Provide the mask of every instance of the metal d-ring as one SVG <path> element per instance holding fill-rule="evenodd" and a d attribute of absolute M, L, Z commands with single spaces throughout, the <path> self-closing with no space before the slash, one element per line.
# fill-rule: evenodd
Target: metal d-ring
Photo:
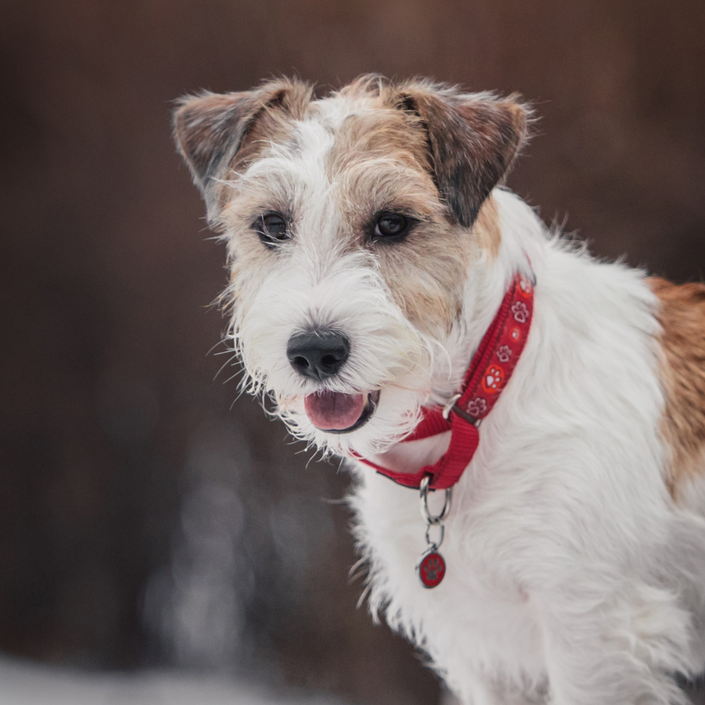
<path fill-rule="evenodd" d="M 431 475 L 426 475 L 422 480 L 420 486 L 420 504 L 422 517 L 430 525 L 437 525 L 447 518 L 450 512 L 452 497 L 452 488 L 445 489 L 445 499 L 442 511 L 437 515 L 431 514 L 428 505 L 428 494 Z"/>
<path fill-rule="evenodd" d="M 442 417 L 446 420 L 448 420 L 449 415 L 458 400 L 461 398 L 462 394 L 458 393 L 451 397 L 451 398 L 444 406 L 442 412 Z"/>

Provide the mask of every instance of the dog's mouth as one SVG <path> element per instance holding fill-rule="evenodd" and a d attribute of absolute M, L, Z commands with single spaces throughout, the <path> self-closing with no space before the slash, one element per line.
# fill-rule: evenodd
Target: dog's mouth
<path fill-rule="evenodd" d="M 349 433 L 358 429 L 368 422 L 376 410 L 379 401 L 380 390 L 374 392 L 361 394 L 349 394 L 327 391 L 319 392 L 307 395 L 304 399 L 305 412 L 313 425 L 320 430 L 330 433 L 338 434 Z"/>

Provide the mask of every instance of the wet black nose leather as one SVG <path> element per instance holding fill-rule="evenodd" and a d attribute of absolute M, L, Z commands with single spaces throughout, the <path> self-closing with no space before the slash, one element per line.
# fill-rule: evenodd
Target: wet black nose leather
<path fill-rule="evenodd" d="M 349 341 L 345 335 L 337 331 L 329 330 L 318 330 L 299 333 L 292 336 L 288 342 L 287 351 L 287 356 L 291 365 L 300 375 L 320 381 L 336 375 L 348 359 L 350 351 Z"/>

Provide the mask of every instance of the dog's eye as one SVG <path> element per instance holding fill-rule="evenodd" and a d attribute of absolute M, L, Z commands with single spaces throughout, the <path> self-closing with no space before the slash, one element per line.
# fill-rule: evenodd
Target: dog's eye
<path fill-rule="evenodd" d="M 378 239 L 383 239 L 393 241 L 402 239 L 407 233 L 411 224 L 411 220 L 402 214 L 390 212 L 382 212 L 377 215 L 375 222 L 374 237 Z"/>
<path fill-rule="evenodd" d="M 290 235 L 287 221 L 280 213 L 267 213 L 260 217 L 256 222 L 254 226 L 264 244 L 272 248 L 277 243 L 290 239 Z"/>

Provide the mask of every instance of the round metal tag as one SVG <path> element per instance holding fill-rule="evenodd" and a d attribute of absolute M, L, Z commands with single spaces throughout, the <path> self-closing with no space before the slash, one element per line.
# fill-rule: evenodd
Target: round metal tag
<path fill-rule="evenodd" d="M 441 583 L 444 577 L 446 570 L 445 560 L 440 553 L 433 549 L 423 555 L 417 567 L 420 579 L 424 587 L 429 589 L 435 587 Z"/>

